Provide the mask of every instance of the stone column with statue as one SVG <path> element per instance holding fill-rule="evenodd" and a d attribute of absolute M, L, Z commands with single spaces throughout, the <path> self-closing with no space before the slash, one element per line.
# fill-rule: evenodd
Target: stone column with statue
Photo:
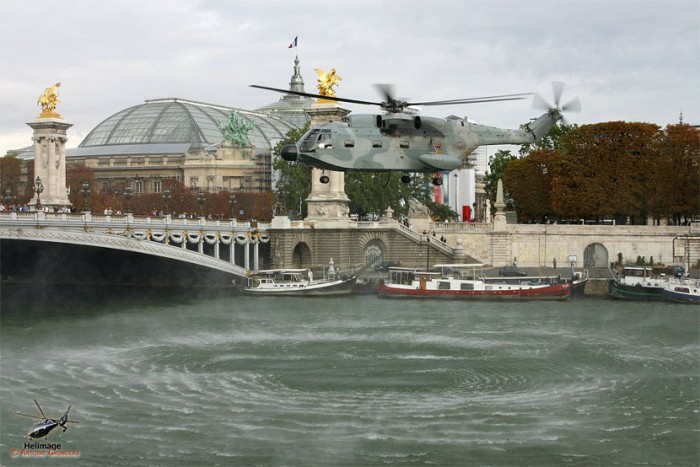
<path fill-rule="evenodd" d="M 306 220 L 315 222 L 316 228 L 331 227 L 335 228 L 341 227 L 349 222 L 349 199 L 345 193 L 344 182 L 344 172 L 340 172 L 313 168 L 311 174 L 311 191 L 307 200 L 308 214 Z M 349 114 L 349 110 L 340 107 L 336 100 L 319 98 L 307 112 L 311 118 L 311 127 L 333 121 L 338 121 Z M 336 97 L 334 88 L 342 79 L 332 67 L 329 73 L 317 68 L 318 82 L 317 87 L 321 96 Z M 328 179 L 328 183 L 321 183 L 320 179 L 324 174 Z"/>
<path fill-rule="evenodd" d="M 67 190 L 65 153 L 65 145 L 67 141 L 67 129 L 73 125 L 66 123 L 56 109 L 58 102 L 58 89 L 62 84 L 59 82 L 45 89 L 38 99 L 37 104 L 41 107 L 42 111 L 34 121 L 27 123 L 34 131 L 32 139 L 34 143 L 34 180 L 30 183 L 43 187 L 43 191 L 36 192 L 29 204 L 36 207 L 40 201 L 42 207 L 57 209 L 70 206 Z"/>

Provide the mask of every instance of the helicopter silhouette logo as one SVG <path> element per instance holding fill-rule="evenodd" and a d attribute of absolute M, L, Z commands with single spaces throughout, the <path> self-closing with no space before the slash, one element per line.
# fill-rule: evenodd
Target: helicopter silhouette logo
<path fill-rule="evenodd" d="M 22 416 L 42 420 L 32 427 L 27 436 L 32 439 L 42 438 L 42 437 L 46 438 L 50 432 L 59 426 L 63 428 L 64 433 L 68 428 L 67 423 L 80 423 L 77 421 L 69 421 L 68 416 L 72 406 L 70 404 L 67 409 L 59 419 L 47 418 L 37 400 L 33 399 L 41 415 L 41 417 L 21 413 L 17 412 L 16 414 Z"/>

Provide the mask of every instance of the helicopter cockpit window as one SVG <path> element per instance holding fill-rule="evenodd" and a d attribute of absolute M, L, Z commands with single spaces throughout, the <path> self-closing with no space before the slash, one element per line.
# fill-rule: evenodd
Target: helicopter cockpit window
<path fill-rule="evenodd" d="M 303 151 L 308 151 L 313 150 L 313 146 L 316 142 L 317 136 L 321 131 L 318 129 L 314 129 L 309 132 L 308 136 L 304 139 L 300 145 L 300 149 Z"/>
<path fill-rule="evenodd" d="M 382 148 L 382 141 L 380 140 L 373 140 L 372 143 L 372 148 Z"/>
<path fill-rule="evenodd" d="M 318 135 L 317 139 L 318 147 L 321 148 L 332 148 L 331 135 L 331 134 L 330 130 L 323 130 L 322 129 L 321 134 Z"/>

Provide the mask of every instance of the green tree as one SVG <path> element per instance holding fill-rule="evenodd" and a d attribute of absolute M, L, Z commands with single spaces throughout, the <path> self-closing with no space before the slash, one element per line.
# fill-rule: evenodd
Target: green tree
<path fill-rule="evenodd" d="M 306 200 L 311 190 L 311 167 L 305 164 L 294 162 L 289 162 L 279 157 L 282 147 L 288 144 L 295 144 L 309 128 L 308 122 L 303 128 L 290 130 L 280 142 L 275 146 L 274 155 L 273 168 L 278 172 L 278 178 L 276 182 L 275 195 L 275 201 L 278 206 L 284 206 L 288 212 L 297 212 L 300 217 L 305 217 L 306 213 Z"/>
<path fill-rule="evenodd" d="M 563 150 L 563 142 L 566 137 L 571 131 L 576 129 L 579 125 L 567 125 L 559 124 L 553 126 L 540 140 L 534 143 L 521 145 L 518 153 L 522 156 L 526 156 L 532 151 L 543 149 Z"/>
<path fill-rule="evenodd" d="M 397 214 L 408 215 L 409 200 L 414 199 L 426 205 L 430 197 L 430 191 L 432 176 L 428 174 L 412 174 L 411 182 L 407 184 L 400 181 L 400 174 L 381 172 L 358 172 L 346 174 L 345 183 L 346 192 L 350 200 L 350 212 L 362 216 L 368 213 L 383 213 L 389 206 Z"/>
<path fill-rule="evenodd" d="M 517 160 L 517 156 L 513 155 L 509 150 L 499 150 L 489 159 L 489 169 L 484 176 L 485 191 L 492 204 L 496 199 L 498 179 L 504 179 L 505 172 L 507 167 L 512 161 Z"/>

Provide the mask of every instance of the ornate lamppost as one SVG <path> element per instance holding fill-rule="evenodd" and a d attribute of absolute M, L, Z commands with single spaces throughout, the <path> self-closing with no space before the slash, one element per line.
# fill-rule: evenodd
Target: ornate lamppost
<path fill-rule="evenodd" d="M 84 198 L 83 211 L 87 212 L 88 210 L 89 212 L 89 207 L 87 201 L 88 198 L 91 192 L 89 183 L 86 181 L 82 183 L 82 186 L 80 191 Z"/>
<path fill-rule="evenodd" d="M 44 187 L 42 182 L 39 176 L 37 176 L 34 183 L 34 191 L 36 192 L 37 196 L 37 200 L 36 207 L 37 211 L 42 210 L 42 207 L 40 201 L 40 194 L 44 191 Z"/>
<path fill-rule="evenodd" d="M 130 199 L 131 199 L 133 195 L 133 191 L 131 187 L 127 185 L 124 189 L 124 196 L 126 199 L 127 204 L 126 207 L 126 213 L 130 213 Z"/>
<path fill-rule="evenodd" d="M 197 200 L 199 204 L 200 208 L 200 217 L 204 217 L 203 212 L 203 207 L 206 197 L 205 199 L 205 194 L 203 191 L 199 191 L 197 196 Z"/>
<path fill-rule="evenodd" d="M 229 202 L 231 210 L 231 219 L 233 219 L 235 218 L 234 207 L 236 200 L 236 196 L 233 194 L 232 193 L 229 197 Z"/>
<path fill-rule="evenodd" d="M 169 213 L 168 208 L 169 202 L 171 198 L 171 194 L 170 189 L 165 189 L 162 195 L 162 197 L 165 203 L 165 210 L 164 215 L 168 215 Z"/>
<path fill-rule="evenodd" d="M 7 209 L 10 210 L 9 207 L 14 198 L 12 195 L 11 189 L 9 188 L 8 187 L 5 191 L 4 199 L 5 203 Z"/>

